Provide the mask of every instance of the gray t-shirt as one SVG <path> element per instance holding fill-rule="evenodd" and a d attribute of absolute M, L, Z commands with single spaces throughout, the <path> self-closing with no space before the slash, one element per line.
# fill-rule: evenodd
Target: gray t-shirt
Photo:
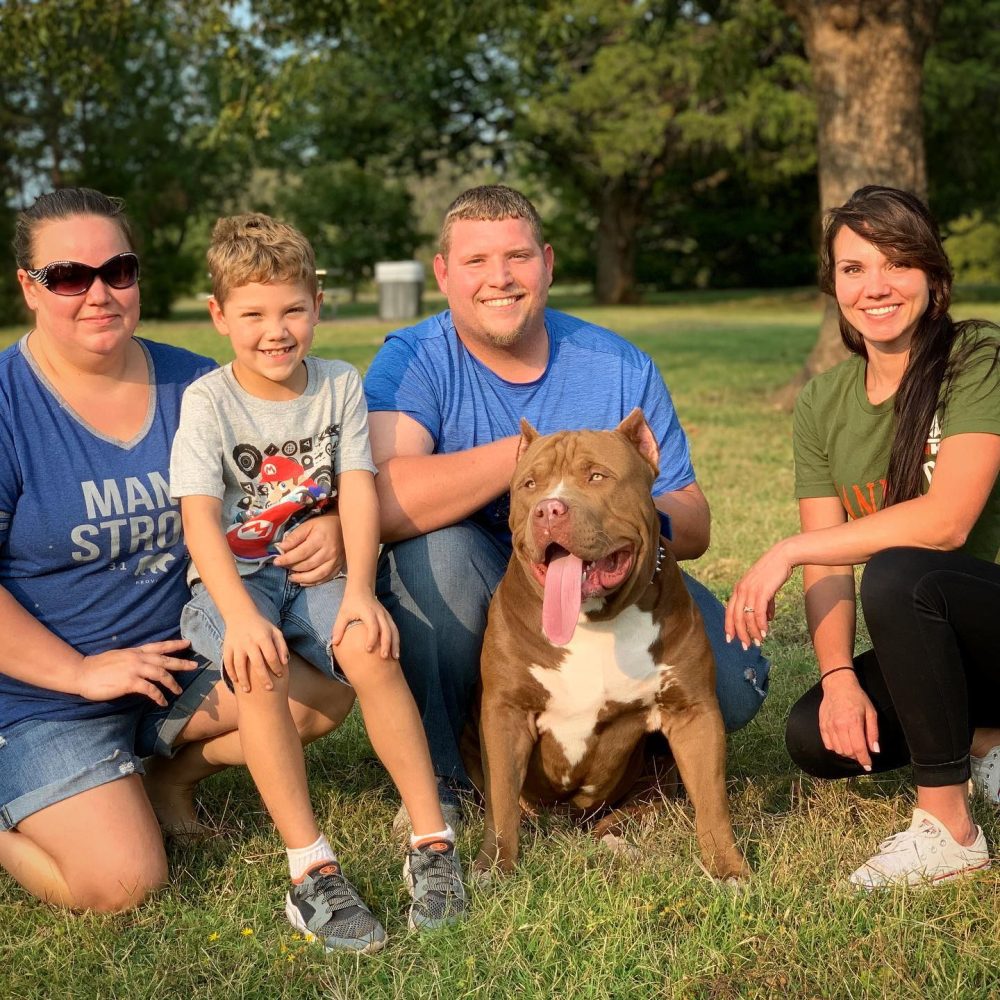
<path fill-rule="evenodd" d="M 365 400 L 358 370 L 346 362 L 306 357 L 307 385 L 300 397 L 286 401 L 263 400 L 246 392 L 234 377 L 231 364 L 211 372 L 191 384 L 182 399 L 179 427 L 173 442 L 170 469 L 170 493 L 174 499 L 195 494 L 216 497 L 222 501 L 222 527 L 243 576 L 278 554 L 276 546 L 283 534 L 306 518 L 327 508 L 335 498 L 335 476 L 344 471 L 365 470 L 376 473 L 370 451 Z M 198 578 L 192 566 L 189 579 Z"/>

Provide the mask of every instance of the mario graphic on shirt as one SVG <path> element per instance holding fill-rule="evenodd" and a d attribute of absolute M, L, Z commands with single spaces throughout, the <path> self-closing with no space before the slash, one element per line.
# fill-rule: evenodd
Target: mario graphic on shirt
<path fill-rule="evenodd" d="M 257 561 L 270 558 L 280 553 L 277 544 L 285 533 L 305 518 L 323 510 L 330 500 L 330 490 L 307 475 L 306 470 L 297 461 L 282 455 L 265 458 L 261 465 L 259 481 L 266 490 L 265 506 L 250 510 L 241 515 L 243 519 L 229 528 L 225 535 L 235 558 L 248 561 Z"/>

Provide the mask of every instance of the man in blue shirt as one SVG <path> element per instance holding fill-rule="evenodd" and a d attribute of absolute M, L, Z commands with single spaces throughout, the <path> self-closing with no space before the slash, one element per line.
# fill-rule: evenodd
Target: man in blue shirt
<path fill-rule="evenodd" d="M 399 626 L 403 669 L 422 714 L 443 802 L 456 815 L 454 791 L 468 783 L 458 747 L 475 682 L 489 601 L 509 561 L 508 488 L 515 467 L 521 415 L 543 433 L 582 428 L 612 429 L 636 406 L 641 406 L 660 446 L 661 470 L 653 488 L 654 503 L 669 521 L 673 551 L 678 559 L 696 558 L 708 548 L 711 513 L 691 467 L 688 445 L 662 377 L 648 356 L 612 332 L 545 307 L 554 265 L 553 248 L 544 242 L 538 213 L 526 198 L 506 186 L 492 185 L 467 190 L 452 204 L 444 220 L 433 270 L 450 308 L 413 327 L 389 334 L 365 378 L 384 547 L 379 566 L 377 593 Z M 755 715 L 766 693 L 769 664 L 756 649 L 743 652 L 724 643 L 722 606 L 704 587 L 685 575 L 686 582 L 704 617 L 716 657 L 720 705 L 729 731 L 743 726 Z"/>

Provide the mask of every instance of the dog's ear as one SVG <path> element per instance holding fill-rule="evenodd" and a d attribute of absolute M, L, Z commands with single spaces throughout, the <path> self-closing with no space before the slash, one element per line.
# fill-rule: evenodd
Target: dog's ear
<path fill-rule="evenodd" d="M 619 425 L 615 430 L 625 436 L 628 441 L 633 445 L 654 470 L 655 474 L 659 476 L 659 448 L 655 437 L 645 418 L 642 409 L 636 406 L 630 413 Z"/>
<path fill-rule="evenodd" d="M 521 439 L 518 446 L 517 455 L 517 461 L 519 462 L 528 448 L 539 436 L 538 431 L 530 424 L 526 418 L 522 417 L 520 423 Z"/>

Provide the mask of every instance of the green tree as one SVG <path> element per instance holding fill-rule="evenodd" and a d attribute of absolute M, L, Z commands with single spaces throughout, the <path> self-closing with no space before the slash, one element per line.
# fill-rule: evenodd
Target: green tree
<path fill-rule="evenodd" d="M 185 239 L 192 220 L 209 205 L 219 205 L 249 177 L 255 133 L 259 135 L 272 108 L 257 80 L 267 79 L 266 52 L 253 44 L 252 35 L 232 22 L 225 3 L 210 0 L 198 5 L 172 0 L 12 0 L 3 7 L 0 55 L 4 84 L 2 117 L 11 128 L 8 164 L 23 203 L 35 192 L 56 186 L 87 185 L 126 198 L 143 261 L 143 302 L 145 315 L 164 316 L 176 295 L 187 288 L 200 264 L 185 250 Z"/>
<path fill-rule="evenodd" d="M 768 0 L 733 0 L 717 3 L 668 2 L 619 3 L 612 0 L 556 0 L 535 5 L 507 46 L 519 83 L 513 133 L 526 151 L 527 168 L 564 199 L 591 206 L 595 221 L 596 293 L 601 302 L 626 302 L 636 298 L 636 254 L 653 206 L 675 210 L 700 190 L 711 190 L 720 171 L 727 176 L 743 170 L 758 183 L 782 184 L 811 168 L 815 114 L 805 89 L 805 65 L 787 21 Z"/>
<path fill-rule="evenodd" d="M 444 0 L 432 6 L 415 0 L 382 0 L 377 5 L 355 0 L 256 0 L 254 7 L 267 27 L 271 44 L 286 51 L 283 84 L 290 112 L 283 122 L 276 122 L 273 137 L 282 162 L 352 161 L 359 165 L 411 175 L 429 174 L 441 162 L 475 162 L 490 142 L 499 150 L 508 110 L 500 82 L 510 68 L 489 32 L 502 34 L 512 16 L 509 4 L 486 0 L 473 5 L 460 0 Z"/>
<path fill-rule="evenodd" d="M 796 18 L 805 39 L 819 115 L 818 162 L 820 206 L 823 210 L 843 203 L 858 187 L 875 183 L 910 189 L 926 199 L 927 179 L 921 98 L 924 57 L 932 40 L 941 0 L 782 0 L 784 7 Z M 779 396 L 778 403 L 790 406 L 802 385 L 814 374 L 827 369 L 847 355 L 839 334 L 837 306 L 832 300 L 828 301 L 817 340 L 803 368 Z"/>
<path fill-rule="evenodd" d="M 313 240 L 322 263 L 339 275 L 355 294 L 359 283 L 369 277 L 376 260 L 409 257 L 422 240 L 405 182 L 434 174 L 443 163 L 456 170 L 489 157 L 487 135 L 497 138 L 497 125 L 506 112 L 497 87 L 487 88 L 485 81 L 499 79 L 491 62 L 500 56 L 495 46 L 481 44 L 481 25 L 485 19 L 494 27 L 505 22 L 504 7 L 493 0 L 474 5 L 447 0 L 433 7 L 410 0 L 385 0 L 377 5 L 347 0 L 259 0 L 252 6 L 266 28 L 268 44 L 284 54 L 278 72 L 285 113 L 273 120 L 262 159 L 282 180 L 272 204 L 275 210 L 292 218 Z"/>
<path fill-rule="evenodd" d="M 279 196 L 276 207 L 282 215 L 291 219 L 310 240 L 316 252 L 318 265 L 326 268 L 332 280 L 346 284 L 355 299 L 360 283 L 371 278 L 373 264 L 380 260 L 409 259 L 422 240 L 415 228 L 412 199 L 403 185 L 386 181 L 381 173 L 366 170 L 348 160 L 330 164 L 317 164 L 301 171 L 293 187 L 286 187 Z"/>
<path fill-rule="evenodd" d="M 987 217 L 1000 215 L 1000 144 L 995 139 L 997 110 L 1000 105 L 1000 0 L 952 0 L 942 6 L 932 45 L 928 52 L 924 70 L 924 108 L 929 200 L 939 220 L 950 220 L 981 210 Z"/>

